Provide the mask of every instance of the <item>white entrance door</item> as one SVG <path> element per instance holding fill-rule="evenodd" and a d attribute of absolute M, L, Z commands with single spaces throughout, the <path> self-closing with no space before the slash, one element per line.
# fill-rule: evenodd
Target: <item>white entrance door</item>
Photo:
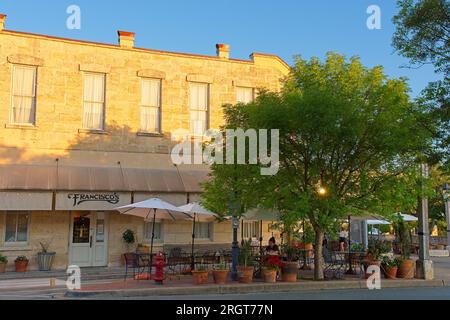
<path fill-rule="evenodd" d="M 90 212 L 88 213 L 76 213 L 72 214 L 70 249 L 70 264 L 82 267 L 107 266 L 107 238 L 106 217 L 104 212 Z"/>

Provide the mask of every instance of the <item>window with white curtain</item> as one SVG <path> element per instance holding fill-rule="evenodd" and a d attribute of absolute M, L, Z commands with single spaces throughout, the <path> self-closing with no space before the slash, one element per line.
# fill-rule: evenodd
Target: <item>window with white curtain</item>
<path fill-rule="evenodd" d="M 242 235 L 243 239 L 254 239 L 252 238 L 259 239 L 261 236 L 261 222 L 259 221 L 244 221 L 243 224 L 243 230 Z"/>
<path fill-rule="evenodd" d="M 161 79 L 142 79 L 141 92 L 141 132 L 150 133 L 160 133 L 161 131 L 160 125 L 161 117 Z"/>
<path fill-rule="evenodd" d="M 28 241 L 29 228 L 30 214 L 27 212 L 7 212 L 6 216 L 5 231 L 5 243 L 27 243 Z"/>
<path fill-rule="evenodd" d="M 237 101 L 239 103 L 248 103 L 253 102 L 254 98 L 254 88 L 242 87 L 236 87 Z"/>
<path fill-rule="evenodd" d="M 105 98 L 105 74 L 85 73 L 84 78 L 84 93 L 83 116 L 83 124 L 82 122 L 83 129 L 98 130 L 104 130 Z"/>
<path fill-rule="evenodd" d="M 190 83 L 190 133 L 195 136 L 203 136 L 205 132 L 208 128 L 209 122 L 208 118 L 209 114 L 209 84 L 203 83 Z"/>
<path fill-rule="evenodd" d="M 146 221 L 144 227 L 144 238 L 147 240 L 151 240 L 152 236 L 153 225 L 153 221 Z M 162 240 L 162 224 L 159 222 L 155 222 L 154 236 L 154 240 Z"/>
<path fill-rule="evenodd" d="M 206 222 L 196 222 L 195 229 L 195 237 L 198 239 L 211 239 L 212 237 L 212 223 Z"/>
<path fill-rule="evenodd" d="M 36 103 L 36 89 L 37 67 L 20 65 L 13 65 L 13 72 L 12 95 L 12 106 L 10 116 L 10 120 L 11 124 L 28 125 L 35 125 Z"/>

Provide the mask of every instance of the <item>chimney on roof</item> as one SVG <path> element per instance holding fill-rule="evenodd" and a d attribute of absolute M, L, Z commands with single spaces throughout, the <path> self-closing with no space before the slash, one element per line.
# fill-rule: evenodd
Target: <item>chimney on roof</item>
<path fill-rule="evenodd" d="M 135 33 L 126 31 L 118 31 L 119 40 L 119 44 L 121 47 L 132 48 L 134 47 L 135 41 Z"/>
<path fill-rule="evenodd" d="M 217 52 L 217 56 L 220 58 L 225 59 L 229 59 L 230 55 L 230 46 L 226 44 L 217 44 L 216 46 Z"/>
<path fill-rule="evenodd" d="M 0 31 L 4 30 L 6 18 L 7 16 L 4 14 L 0 14 Z"/>

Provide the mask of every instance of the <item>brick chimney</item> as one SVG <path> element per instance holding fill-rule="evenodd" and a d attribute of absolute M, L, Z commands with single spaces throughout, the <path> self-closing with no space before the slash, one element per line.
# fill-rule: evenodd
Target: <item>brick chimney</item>
<path fill-rule="evenodd" d="M 121 47 L 132 48 L 134 47 L 135 41 L 135 33 L 126 31 L 118 31 L 119 40 L 119 44 Z"/>
<path fill-rule="evenodd" d="M 0 31 L 4 30 L 5 26 L 6 17 L 8 17 L 4 14 L 0 14 Z"/>
<path fill-rule="evenodd" d="M 220 58 L 225 59 L 229 59 L 230 55 L 230 46 L 226 44 L 217 44 L 216 46 L 217 52 L 217 56 Z"/>

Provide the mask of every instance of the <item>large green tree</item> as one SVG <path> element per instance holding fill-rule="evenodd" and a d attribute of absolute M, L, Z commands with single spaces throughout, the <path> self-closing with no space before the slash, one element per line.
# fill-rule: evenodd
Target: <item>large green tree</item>
<path fill-rule="evenodd" d="M 432 82 L 424 90 L 417 102 L 427 106 L 430 114 L 434 117 L 433 122 L 439 122 L 434 131 L 436 149 L 434 153 L 428 155 L 430 163 L 439 162 L 444 165 L 443 169 L 450 170 L 450 54 L 450 1 L 446 0 L 398 0 L 399 13 L 393 18 L 396 29 L 393 39 L 393 45 L 398 52 L 410 60 L 411 67 L 418 68 L 426 64 L 432 65 L 436 73 L 442 75 L 442 80 Z M 421 125 L 429 126 L 425 122 Z"/>
<path fill-rule="evenodd" d="M 345 218 L 350 214 L 360 214 L 367 212 L 388 215 L 400 210 L 416 206 L 420 190 L 417 177 L 417 161 L 429 143 L 430 132 L 417 124 L 427 116 L 419 106 L 409 101 L 407 85 L 404 80 L 387 79 L 381 67 L 366 69 L 356 57 L 348 61 L 341 55 L 330 53 L 324 63 L 316 58 L 306 61 L 298 57 L 281 93 L 262 92 L 254 103 L 225 108 L 226 119 L 234 119 L 227 123 L 227 127 L 236 127 L 280 130 L 280 171 L 274 176 L 263 176 L 252 166 L 246 171 L 246 166 L 214 165 L 212 169 L 211 180 L 205 187 L 204 202 L 210 209 L 223 208 L 226 194 L 234 193 L 242 198 L 246 207 L 258 204 L 277 209 L 281 214 L 281 219 L 288 223 L 304 217 L 308 218 L 315 232 L 315 273 L 315 279 L 323 279 L 322 242 L 325 233 L 338 219 Z M 326 188 L 326 194 L 318 193 L 318 188 Z"/>

